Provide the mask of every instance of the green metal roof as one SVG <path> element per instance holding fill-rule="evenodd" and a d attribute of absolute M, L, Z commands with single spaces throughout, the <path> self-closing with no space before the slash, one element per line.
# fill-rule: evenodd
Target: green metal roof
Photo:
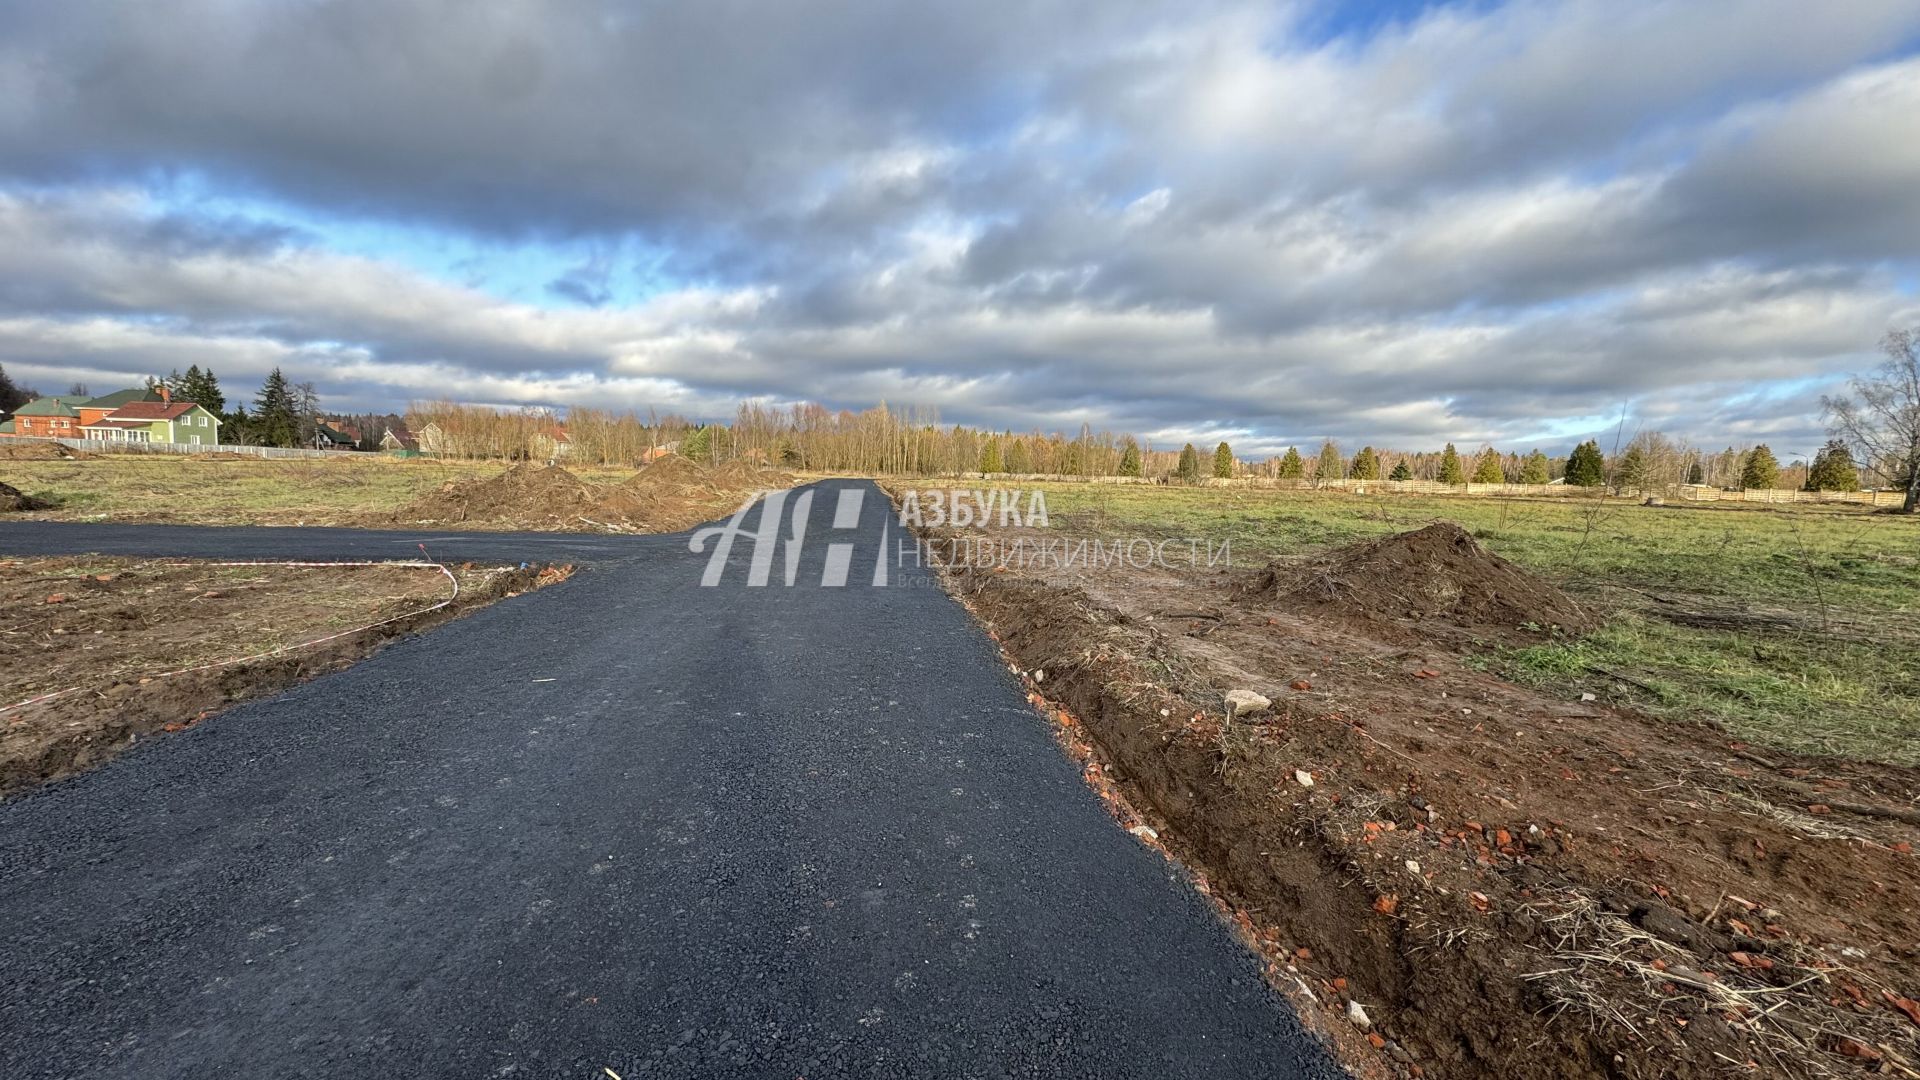
<path fill-rule="evenodd" d="M 129 388 L 91 399 L 83 403 L 86 407 L 112 409 L 137 401 L 157 401 L 162 400 L 158 393 L 144 388 Z"/>
<path fill-rule="evenodd" d="M 75 408 L 92 400 L 89 396 L 65 396 L 37 398 L 16 410 L 14 416 L 50 416 L 71 417 L 76 416 Z"/>

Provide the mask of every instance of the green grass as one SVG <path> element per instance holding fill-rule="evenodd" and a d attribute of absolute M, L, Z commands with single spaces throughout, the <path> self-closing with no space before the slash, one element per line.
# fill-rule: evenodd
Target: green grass
<path fill-rule="evenodd" d="M 1626 500 L 1533 500 L 1099 485 L 1046 485 L 1054 526 L 1109 535 L 1192 536 L 1231 541 L 1235 565 L 1244 567 L 1451 519 L 1469 530 L 1489 549 L 1545 576 L 1614 615 L 1603 629 L 1578 641 L 1487 654 L 1476 661 L 1506 677 L 1567 698 L 1586 691 L 1672 719 L 1714 721 L 1740 740 L 1797 750 L 1920 765 L 1920 521 L 1848 508 L 1739 508 L 1645 507 Z M 1675 625 L 1656 617 L 1661 609 L 1764 615 L 1775 623 L 1712 630 Z"/>
<path fill-rule="evenodd" d="M 325 460 L 223 460 L 181 456 L 110 455 L 81 460 L 0 460 L 0 479 L 32 496 L 54 503 L 59 516 L 71 518 L 160 520 L 205 524 L 362 524 L 372 515 L 390 512 L 456 478 L 503 472 L 503 463 L 401 460 L 375 455 L 357 455 Z M 573 470 L 589 480 L 628 476 L 634 470 Z"/>

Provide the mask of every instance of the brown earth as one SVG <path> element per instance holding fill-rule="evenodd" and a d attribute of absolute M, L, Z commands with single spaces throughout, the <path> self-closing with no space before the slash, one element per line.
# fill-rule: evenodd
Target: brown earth
<path fill-rule="evenodd" d="M 48 508 L 49 504 L 26 495 L 10 485 L 0 482 L 0 512 L 19 512 L 39 510 Z"/>
<path fill-rule="evenodd" d="M 425 612 L 452 592 L 445 575 L 433 568 L 388 566 L 342 567 L 224 566 L 214 563 L 85 557 L 0 561 L 0 785 L 0 797 L 95 766 L 143 738 L 184 729 L 232 704 L 274 692 L 360 660 L 400 635 L 418 632 L 497 600 L 566 577 L 569 568 L 457 568 L 461 597 L 448 607 Z"/>
<path fill-rule="evenodd" d="M 35 439 L 0 438 L 0 460 L 82 460 L 95 456 L 89 453 L 75 450 L 60 443 Z"/>
<path fill-rule="evenodd" d="M 754 491 L 791 486 L 789 475 L 737 462 L 709 469 L 680 457 L 665 457 L 618 484 L 590 484 L 557 465 L 516 464 L 498 475 L 456 480 L 394 512 L 386 523 L 460 525 L 485 528 L 567 531 L 669 532 L 687 528 L 730 513 Z"/>
<path fill-rule="evenodd" d="M 1304 566 L 1274 562 L 1248 582 L 1252 594 L 1273 594 L 1288 608 L 1311 610 L 1317 617 L 1348 622 L 1364 632 L 1388 638 L 1414 640 L 1436 633 L 1450 640 L 1514 640 L 1561 632 L 1578 635 L 1595 627 L 1596 617 L 1553 585 L 1485 549 L 1465 530 L 1452 522 L 1437 522 L 1424 528 L 1340 548 Z"/>
<path fill-rule="evenodd" d="M 1592 616 L 1523 571 L 1432 529 L 1349 550 L 1298 572 L 1271 567 L 1258 573 L 950 567 L 949 586 L 986 624 L 1124 823 L 1188 866 L 1288 990 L 1360 1075 L 1500 1078 L 1915 1075 L 1920 1061 L 1920 828 L 1920 770 L 1753 751 L 1708 728 L 1661 722 L 1630 711 L 1542 695 L 1478 672 L 1458 649 L 1473 637 L 1586 624 Z M 1250 688 L 1272 699 L 1271 709 L 1229 720 L 1223 693 Z M 1382 574 L 1440 573 L 1440 590 L 1363 579 L 1367 566 Z M 1365 1010 L 1367 1031 L 1349 1021 L 1350 1002 Z M 1353 609 L 1372 593 L 1385 612 Z"/>

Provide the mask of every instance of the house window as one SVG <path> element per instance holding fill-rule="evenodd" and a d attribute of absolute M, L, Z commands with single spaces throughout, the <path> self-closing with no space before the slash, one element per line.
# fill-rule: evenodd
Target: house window
<path fill-rule="evenodd" d="M 201 437 L 197 434 L 191 435 L 191 444 L 196 446 L 201 445 Z"/>

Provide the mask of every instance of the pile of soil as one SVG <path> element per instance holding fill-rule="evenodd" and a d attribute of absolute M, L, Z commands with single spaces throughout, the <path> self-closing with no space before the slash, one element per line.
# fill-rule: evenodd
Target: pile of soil
<path fill-rule="evenodd" d="M 600 501 L 586 483 L 559 466 L 536 466 L 522 461 L 496 476 L 465 478 L 448 483 L 438 490 L 423 496 L 395 513 L 398 522 L 449 524 L 484 523 L 492 526 L 525 529 L 578 529 L 582 518 L 592 519 Z"/>
<path fill-rule="evenodd" d="M 0 460 L 81 460 L 90 458 L 94 455 L 72 449 L 61 443 L 35 439 L 0 439 Z"/>
<path fill-rule="evenodd" d="M 725 516 L 755 492 L 791 486 L 791 476 L 745 463 L 730 463 L 711 470 L 680 456 L 669 456 L 652 463 L 619 484 L 589 484 L 558 465 L 540 466 L 520 462 L 499 475 L 456 480 L 393 513 L 391 523 L 406 525 L 431 524 L 556 531 L 668 532 L 689 528 Z"/>
<path fill-rule="evenodd" d="M 0 512 L 18 512 L 48 509 L 52 505 L 26 495 L 10 485 L 0 482 Z"/>
<path fill-rule="evenodd" d="M 1253 579 L 1247 592 L 1255 596 L 1274 596 L 1319 615 L 1357 623 L 1376 631 L 1397 625 L 1404 632 L 1390 635 L 1401 641 L 1438 633 L 1444 640 L 1505 640 L 1551 633 L 1580 634 L 1598 625 L 1595 615 L 1551 584 L 1482 547 L 1466 530 L 1450 522 L 1439 522 L 1422 529 L 1343 547 L 1303 567 L 1272 563 Z"/>
<path fill-rule="evenodd" d="M 1751 750 L 1715 730 L 1507 684 L 1409 627 L 1430 624 L 1483 630 L 1570 609 L 1461 537 L 1427 531 L 1346 550 L 1305 573 L 1353 565 L 1379 573 L 1452 573 L 1454 599 L 1424 600 L 1401 580 L 1367 581 L 1398 614 L 1389 620 L 1350 613 L 1357 589 L 1301 604 L 1302 568 L 1272 568 L 1262 592 L 1204 571 L 1040 575 L 1019 569 L 954 567 L 948 582 L 988 628 L 1122 825 L 1182 864 L 1357 1077 L 1645 1078 L 1738 1075 L 1809 1077 L 1920 1073 L 1920 769 Z M 1270 708 L 1229 720 L 1224 692 L 1249 688 L 1271 699 Z"/>

